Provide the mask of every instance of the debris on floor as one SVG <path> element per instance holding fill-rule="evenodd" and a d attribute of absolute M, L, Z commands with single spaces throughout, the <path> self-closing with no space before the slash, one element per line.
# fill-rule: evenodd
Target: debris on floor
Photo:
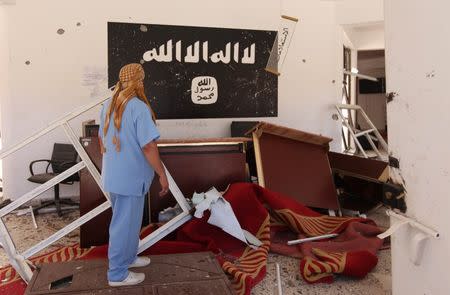
<path fill-rule="evenodd" d="M 197 218 L 202 218 L 206 210 L 210 210 L 210 215 L 207 222 L 212 225 L 217 226 L 227 233 L 245 243 L 256 247 L 262 246 L 262 242 L 250 232 L 244 229 L 242 229 L 237 219 L 229 202 L 225 200 L 221 193 L 218 192 L 216 188 L 212 188 L 204 194 L 195 194 L 197 199 L 204 199 L 196 205 L 194 216 Z"/>
<path fill-rule="evenodd" d="M 391 294 L 390 271 L 390 251 L 379 251 L 378 256 L 379 260 L 378 264 L 372 272 L 367 275 L 364 279 L 355 281 L 344 276 L 336 277 L 334 284 L 330 285 L 327 284 L 311 285 L 304 281 L 298 271 L 299 266 L 297 258 L 289 257 L 273 253 L 268 253 L 267 268 L 267 275 L 252 289 L 251 294 L 273 295 L 276 290 L 276 275 L 274 263 L 278 262 L 282 265 L 281 274 L 284 294 L 370 294 L 378 295 Z M 66 224 L 77 217 L 76 212 L 69 213 L 74 216 L 66 216 L 64 220 L 58 218 L 56 214 L 37 215 L 37 221 L 40 225 L 44 223 L 43 217 L 51 223 L 53 228 L 40 226 L 39 232 L 28 237 L 26 233 L 32 229 L 32 225 L 29 217 L 23 216 L 7 215 L 8 226 L 11 227 L 11 231 L 18 245 L 23 245 L 24 241 L 29 246 L 44 238 L 52 233 L 51 229 L 57 228 L 61 228 Z M 385 213 L 385 209 L 381 208 L 369 214 L 369 218 L 373 220 L 380 226 L 384 228 L 389 226 L 389 220 Z M 72 237 L 66 237 L 57 244 L 47 249 L 54 250 L 57 246 L 70 245 L 78 241 L 78 235 Z M 85 255 L 85 251 L 92 251 L 88 249 L 73 248 L 73 250 L 68 251 L 63 255 L 58 254 L 51 257 L 70 257 L 69 252 L 78 255 Z M 9 262 L 4 254 L 0 249 L 0 265 L 5 265 Z M 4 272 L 0 271 L 0 279 L 5 279 Z M 161 245 L 159 251 L 165 246 Z M 78 234 L 78 230 L 73 233 Z"/>
<path fill-rule="evenodd" d="M 383 203 L 389 207 L 400 209 L 403 213 L 406 209 L 404 197 L 404 188 L 398 185 L 391 183 L 389 177 L 389 167 L 387 162 L 371 159 L 331 152 L 328 155 L 333 173 L 335 186 L 339 193 L 340 206 L 344 209 L 349 210 L 346 214 L 350 214 L 352 210 L 357 215 L 360 213 L 366 213 Z"/>
<path fill-rule="evenodd" d="M 358 187 L 371 188 L 370 184 L 375 183 L 372 191 L 357 190 L 356 195 L 382 198 L 386 191 L 384 184 L 387 168 L 387 163 L 329 153 L 330 138 L 268 123 L 260 122 L 250 131 L 253 137 L 259 185 L 248 183 L 233 183 L 223 194 L 214 188 L 204 193 L 193 193 L 192 202 L 195 207 L 191 212 L 196 216 L 174 232 L 145 251 L 142 255 L 167 255 L 172 258 L 185 252 L 187 256 L 194 257 L 196 252 L 212 251 L 223 274 L 229 277 L 231 286 L 240 294 L 295 294 L 308 290 L 352 290 L 356 282 L 345 278 L 350 277 L 365 281 L 376 278 L 383 284 L 379 294 L 389 294 L 389 267 L 385 267 L 386 272 L 378 273 L 379 263 L 390 254 L 383 240 L 377 237 L 389 224 L 385 221 L 378 225 L 369 219 L 359 217 L 337 217 L 331 214 L 340 208 L 336 188 L 349 193 L 347 181 L 352 176 L 364 182 Z M 16 241 L 21 241 L 18 251 L 23 250 L 62 228 L 78 216 L 77 212 L 57 218 L 55 214 L 38 215 L 36 221 L 39 228 L 33 230 L 31 217 L 8 215 L 5 220 Z M 78 229 L 46 250 L 52 252 L 30 259 L 34 263 L 46 261 L 77 263 L 74 259 L 107 258 L 107 244 L 87 249 L 80 248 Z M 19 277 L 11 266 L 0 269 L 0 291 L 15 286 L 20 290 L 24 290 Z M 52 277 L 46 286 L 68 290 L 79 283 L 77 275 L 57 273 L 58 277 Z M 169 222 L 183 211 L 179 206 L 167 207 L 158 213 L 159 223 Z M 151 224 L 143 228 L 141 239 L 158 230 L 158 226 Z M 105 270 L 96 274 L 98 280 L 106 280 L 106 263 Z M 329 217 L 309 208 L 331 210 Z M 330 165 L 335 177 L 345 175 L 335 186 Z M 373 207 L 373 211 L 367 210 L 369 217 L 383 208 Z M 326 287 L 320 283 L 335 282 L 336 287 Z M 35 294 L 43 294 L 44 290 L 37 290 Z M 107 226 L 96 230 L 107 231 Z M 62 266 L 54 264 L 45 268 Z M 341 282 L 349 282 L 344 288 Z M 16 222 L 23 223 L 18 228 Z M 161 293 L 171 292 L 161 289 Z"/>

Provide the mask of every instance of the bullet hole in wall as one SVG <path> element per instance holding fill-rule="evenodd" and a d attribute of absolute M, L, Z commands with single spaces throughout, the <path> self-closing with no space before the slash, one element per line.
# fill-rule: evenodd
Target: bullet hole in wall
<path fill-rule="evenodd" d="M 77 26 L 81 26 L 81 22 L 77 22 L 76 26 L 77 24 Z"/>
<path fill-rule="evenodd" d="M 57 30 L 57 34 L 61 35 L 65 33 L 65 30 L 61 28 Z"/>
<path fill-rule="evenodd" d="M 142 32 L 147 32 L 148 30 L 147 26 L 146 25 L 142 25 L 141 24 L 140 29 Z"/>
<path fill-rule="evenodd" d="M 28 60 L 26 61 L 25 62 L 26 65 L 30 65 L 32 63 Z"/>
<path fill-rule="evenodd" d="M 333 120 L 337 121 L 339 118 L 337 114 L 333 114 L 332 117 Z"/>

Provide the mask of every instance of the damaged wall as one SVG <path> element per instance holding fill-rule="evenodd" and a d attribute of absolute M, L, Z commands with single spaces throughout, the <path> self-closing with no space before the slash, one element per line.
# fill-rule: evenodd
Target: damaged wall
<path fill-rule="evenodd" d="M 335 2 L 310 0 L 256 1 L 168 1 L 155 3 L 139 0 L 133 0 L 128 3 L 105 1 L 83 1 L 83 6 L 78 2 L 47 0 L 38 1 L 24 0 L 13 6 L 5 7 L 9 21 L 9 78 L 10 95 L 2 102 L 4 137 L 7 146 L 18 142 L 62 115 L 93 100 L 107 86 L 107 47 L 106 22 L 110 21 L 257 29 L 277 29 L 280 13 L 300 18 L 279 82 L 279 117 L 268 120 L 273 122 L 334 138 L 331 149 L 340 150 L 340 124 L 332 119 L 333 105 L 339 102 L 341 93 L 343 31 L 336 20 Z M 5 194 L 14 199 L 36 186 L 27 182 L 29 162 L 35 159 L 49 158 L 53 142 L 66 142 L 63 132 L 59 130 L 40 140 L 5 161 Z M 189 137 L 206 137 L 229 136 L 231 119 L 202 120 L 181 120 L 159 121 L 159 126 L 164 138 Z M 77 195 L 77 188 L 71 189 L 63 185 L 62 195 Z M 98 108 L 83 118 L 98 118 Z M 79 131 L 82 118 L 72 125 Z M 53 192 L 47 192 L 46 196 L 51 197 Z"/>
<path fill-rule="evenodd" d="M 84 2 L 82 7 L 77 3 L 45 0 L 38 3 L 31 1 L 20 1 L 16 6 L 8 7 L 11 31 L 10 81 L 11 95 L 3 104 L 4 108 L 3 127 L 7 144 L 13 144 L 65 113 L 88 102 L 106 86 L 106 21 L 115 21 L 245 28 L 263 29 L 277 29 L 281 2 L 273 1 L 238 1 L 234 1 L 237 5 L 215 1 L 198 1 L 197 5 L 176 1 L 167 1 L 156 6 L 143 1 L 121 4 L 99 1 Z M 274 121 L 339 139 L 339 125 L 330 118 L 333 111 L 330 105 L 336 102 L 340 78 L 337 72 L 340 57 L 338 31 L 334 18 L 334 4 L 310 0 L 300 3 L 291 0 L 283 2 L 283 13 L 301 18 L 299 24 L 279 84 L 279 116 Z M 26 181 L 28 164 L 32 159 L 49 158 L 52 142 L 66 140 L 62 132 L 57 132 L 37 142 L 30 148 L 5 161 L 6 195 L 15 198 L 35 186 Z M 229 135 L 229 120 L 178 120 L 158 122 L 164 137 L 211 137 Z M 60 12 L 49 18 L 41 18 L 49 9 Z M 252 13 L 255 6 L 259 7 L 258 14 Z M 190 14 L 180 13 L 187 10 L 194 11 Z M 72 194 L 72 190 L 67 190 L 62 194 Z M 90 116 L 97 117 L 97 109 Z M 198 11 L 192 9 L 196 7 L 203 7 Z M 78 129 L 79 121 L 74 124 Z"/>
<path fill-rule="evenodd" d="M 137 0 L 125 2 L 91 1 L 75 2 L 50 0 L 36 1 L 26 0 L 5 8 L 8 15 L 10 54 L 9 58 L 10 94 L 2 103 L 5 146 L 9 146 L 18 142 L 68 112 L 91 101 L 107 87 L 107 21 L 204 26 L 261 29 L 277 29 L 280 7 L 279 2 L 267 1 L 263 4 L 259 1 L 236 1 L 232 3 L 196 1 L 165 1 L 156 5 L 148 1 Z M 5 195 L 11 198 L 16 198 L 36 186 L 25 179 L 29 176 L 28 165 L 32 160 L 49 158 L 53 142 L 68 142 L 61 130 L 48 135 L 4 161 Z M 226 135 L 230 127 L 224 121 L 216 120 L 187 121 L 169 122 L 168 126 L 161 122 L 161 132 L 169 137 Z M 78 195 L 77 188 L 72 189 L 68 186 L 63 186 L 62 195 Z M 99 107 L 88 114 L 84 118 L 98 118 Z M 72 124 L 81 135 L 80 119 Z M 258 14 L 251 14 L 256 5 L 262 8 Z M 52 197 L 51 190 L 45 196 Z"/>
<path fill-rule="evenodd" d="M 410 230 L 404 229 L 395 234 L 392 241 L 393 295 L 409 294 L 413 295 L 448 294 L 450 287 L 448 276 L 448 270 L 450 259 L 450 225 L 449 221 L 450 203 L 449 191 L 450 185 L 450 166 L 449 141 L 445 131 L 450 125 L 450 117 L 448 113 L 450 106 L 448 86 L 450 74 L 450 43 L 448 38 L 442 36 L 450 36 L 450 25 L 448 21 L 449 1 L 445 0 L 428 1 L 414 0 L 400 0 L 394 1 L 386 0 L 385 4 L 386 40 L 387 91 L 399 93 L 392 102 L 388 103 L 389 144 L 393 155 L 399 158 L 401 171 L 407 190 L 407 214 L 427 226 L 441 233 L 441 240 L 428 240 L 420 267 L 409 262 L 409 248 L 411 244 Z"/>

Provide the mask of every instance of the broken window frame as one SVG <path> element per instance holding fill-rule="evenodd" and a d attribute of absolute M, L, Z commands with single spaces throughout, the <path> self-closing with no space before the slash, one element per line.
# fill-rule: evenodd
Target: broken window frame
<path fill-rule="evenodd" d="M 10 148 L 0 153 L 0 160 L 12 154 L 50 132 L 58 128 L 62 127 L 70 141 L 73 145 L 81 158 L 80 162 L 45 183 L 40 185 L 22 196 L 0 210 L 0 244 L 5 250 L 11 264 L 18 273 L 27 284 L 30 282 L 33 274 L 32 266 L 28 259 L 46 248 L 79 227 L 111 207 L 111 201 L 108 193 L 103 190 L 101 183 L 101 175 L 80 142 L 77 135 L 68 123 L 73 119 L 99 105 L 111 97 L 110 88 L 108 94 L 66 115 L 35 134 Z M 41 241 L 22 253 L 18 251 L 10 234 L 2 218 L 14 210 L 37 197 L 44 192 L 73 174 L 79 172 L 83 167 L 87 169 L 104 194 L 106 201 L 69 224 L 49 237 Z M 166 167 L 164 166 L 167 176 L 170 190 L 183 212 L 159 228 L 143 239 L 139 241 L 138 253 L 143 252 L 158 241 L 192 218 L 190 212 L 191 208 Z"/>

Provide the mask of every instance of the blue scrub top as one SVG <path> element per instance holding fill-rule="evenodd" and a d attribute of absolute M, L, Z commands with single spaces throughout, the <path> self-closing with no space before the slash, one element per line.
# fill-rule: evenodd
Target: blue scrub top
<path fill-rule="evenodd" d="M 121 128 L 119 133 L 114 125 L 113 114 L 111 116 L 109 129 L 105 137 L 103 134 L 103 129 L 105 117 L 112 99 L 107 100 L 102 109 L 100 117 L 100 128 L 99 133 L 106 151 L 103 155 L 102 172 L 102 179 L 103 189 L 108 192 L 124 195 L 138 196 L 142 196 L 148 192 L 150 186 L 154 176 L 154 171 L 145 157 L 142 149 L 146 144 L 159 138 L 160 135 L 152 119 L 151 113 L 147 105 L 137 97 L 133 97 L 127 104 L 123 113 Z M 116 152 L 116 147 L 113 143 L 114 134 L 118 135 L 120 142 L 120 151 Z"/>

